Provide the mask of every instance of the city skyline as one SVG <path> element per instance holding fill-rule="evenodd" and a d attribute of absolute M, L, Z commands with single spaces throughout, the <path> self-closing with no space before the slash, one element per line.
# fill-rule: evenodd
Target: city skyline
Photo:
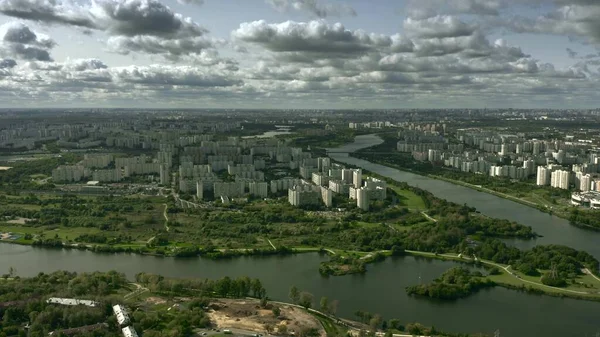
<path fill-rule="evenodd" d="M 0 108 L 38 107 L 271 108 L 343 109 L 348 108 L 593 108 L 599 105 L 600 28 L 596 19 L 600 14 L 600 3 L 590 0 L 436 0 L 414 1 L 259 0 L 246 1 L 186 0 L 128 0 L 75 2 L 68 0 L 0 0 Z"/>

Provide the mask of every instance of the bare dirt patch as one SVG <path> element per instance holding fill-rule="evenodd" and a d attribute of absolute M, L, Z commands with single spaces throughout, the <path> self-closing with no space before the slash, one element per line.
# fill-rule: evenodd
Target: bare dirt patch
<path fill-rule="evenodd" d="M 148 297 L 147 299 L 146 297 L 146 302 L 151 304 L 156 305 L 167 303 L 167 301 L 161 298 L 157 297 Z"/>
<path fill-rule="evenodd" d="M 18 218 L 11 220 L 6 221 L 7 223 L 14 224 L 18 224 L 22 225 L 26 224 L 27 221 L 31 221 L 32 219 L 25 218 L 19 217 Z"/>
<path fill-rule="evenodd" d="M 273 327 L 273 333 L 277 334 L 278 326 L 285 325 L 287 330 L 287 336 L 293 332 L 297 335 L 300 331 L 304 331 L 308 329 L 316 329 L 321 336 L 326 336 L 324 329 L 317 319 L 302 309 L 286 305 L 268 303 L 269 307 L 265 309 L 261 308 L 258 300 L 242 300 L 221 299 L 211 302 L 208 315 L 215 326 L 221 329 L 226 329 L 230 328 L 254 331 L 258 333 L 266 333 L 266 326 L 269 325 Z M 276 318 L 272 311 L 272 306 L 276 306 L 280 308 L 280 315 Z"/>

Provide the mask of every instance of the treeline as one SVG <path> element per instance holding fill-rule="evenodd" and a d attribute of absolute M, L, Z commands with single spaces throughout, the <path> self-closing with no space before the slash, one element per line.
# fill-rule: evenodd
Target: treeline
<path fill-rule="evenodd" d="M 6 190 L 10 190 L 11 188 L 20 189 L 38 189 L 41 185 L 31 182 L 31 175 L 42 174 L 49 176 L 52 174 L 52 170 L 61 165 L 77 161 L 82 156 L 71 154 L 64 154 L 60 157 L 43 159 L 19 162 L 15 162 L 11 164 L 12 169 L 0 171 L 0 187 Z"/>
<path fill-rule="evenodd" d="M 250 296 L 257 298 L 266 298 L 267 293 L 260 280 L 247 277 L 241 277 L 234 279 L 227 277 L 218 280 L 180 279 L 166 278 L 160 275 L 144 273 L 138 273 L 135 277 L 136 281 L 154 292 L 175 294 L 180 295 L 192 295 L 198 297 L 221 297 L 242 298 Z"/>
<path fill-rule="evenodd" d="M 293 249 L 283 246 L 279 246 L 275 249 L 270 248 L 238 249 L 228 249 L 218 250 L 213 246 L 208 246 L 201 248 L 197 246 L 168 249 L 168 241 L 158 246 L 149 245 L 143 246 L 119 246 L 118 243 L 131 242 L 131 237 L 120 236 L 115 238 L 109 238 L 99 234 L 88 235 L 84 234 L 75 239 L 76 243 L 64 242 L 58 237 L 49 238 L 39 237 L 34 239 L 31 243 L 34 246 L 53 248 L 59 248 L 87 250 L 99 253 L 133 253 L 147 255 L 167 256 L 184 258 L 189 257 L 203 257 L 213 259 L 220 259 L 244 256 L 256 256 L 287 255 L 296 253 Z M 93 242 L 97 244 L 89 245 L 83 244 Z"/>
<path fill-rule="evenodd" d="M 384 337 L 391 337 L 395 334 L 409 334 L 413 336 L 428 336 L 451 337 L 484 337 L 484 334 L 472 334 L 450 333 L 444 332 L 439 330 L 434 327 L 429 327 L 422 324 L 414 322 L 402 324 L 400 320 L 395 318 L 389 319 L 385 319 L 380 315 L 361 310 L 359 310 L 354 313 L 358 321 L 364 325 L 359 331 L 358 337 L 366 337 L 373 336 L 374 331 L 384 331 Z M 367 325 L 371 332 L 364 330 Z"/>
<path fill-rule="evenodd" d="M 0 302 L 17 301 L 33 299 L 42 297 L 48 294 L 53 294 L 59 297 L 70 297 L 82 295 L 86 295 L 93 298 L 99 296 L 105 296 L 113 293 L 127 285 L 127 281 L 124 274 L 113 271 L 102 273 L 98 272 L 90 273 L 83 273 L 79 274 L 65 271 L 58 271 L 50 274 L 40 273 L 36 276 L 31 278 L 19 278 L 17 282 L 0 282 Z"/>
<path fill-rule="evenodd" d="M 581 210 L 577 208 L 573 208 L 570 213 L 569 218 L 570 223 L 575 226 L 586 227 L 584 228 L 589 228 L 600 231 L 600 211 L 596 210 Z"/>
<path fill-rule="evenodd" d="M 34 277 L 12 279 L 0 282 L 0 337 L 14 336 L 47 337 L 51 331 L 57 336 L 70 335 L 80 336 L 109 337 L 122 336 L 112 311 L 112 304 L 123 304 L 123 291 L 131 291 L 124 275 L 113 271 L 105 273 L 86 273 L 80 274 L 61 271 L 48 274 L 41 273 Z M 176 310 L 160 310 L 144 311 L 145 306 L 138 306 L 130 315 L 133 325 L 138 332 L 143 332 L 144 337 L 181 336 L 190 336 L 194 334 L 194 329 L 208 327 L 211 323 L 204 310 L 209 305 L 211 297 L 224 297 L 241 298 L 252 296 L 266 301 L 266 291 L 259 280 L 246 277 L 232 278 L 227 277 L 217 280 L 191 280 L 171 279 L 158 275 L 141 273 L 136 275 L 136 281 L 155 292 L 169 296 L 188 296 L 194 298 Z M 101 304 L 95 307 L 58 305 L 45 302 L 48 297 L 62 297 L 95 300 Z"/>
<path fill-rule="evenodd" d="M 406 287 L 407 294 L 445 300 L 453 300 L 469 296 L 471 294 L 485 288 L 495 286 L 494 282 L 484 277 L 482 273 L 478 271 L 473 271 L 464 267 L 456 267 L 450 269 L 442 274 L 439 278 L 434 279 L 432 283 Z"/>
<path fill-rule="evenodd" d="M 555 286 L 566 286 L 569 279 L 573 279 L 582 274 L 582 269 L 586 268 L 598 276 L 599 270 L 599 261 L 587 252 L 576 250 L 572 248 L 560 245 L 555 245 L 537 246 L 527 251 L 521 251 L 498 240 L 489 240 L 480 243 L 475 247 L 471 249 L 477 257 L 503 264 L 511 265 L 516 270 L 530 276 L 540 276 L 542 271 L 546 271 L 541 280 L 545 284 Z"/>
<path fill-rule="evenodd" d="M 152 200 L 145 198 L 134 198 L 107 196 L 103 197 L 89 198 L 78 197 L 71 194 L 66 194 L 59 197 L 41 199 L 34 195 L 30 195 L 20 198 L 9 198 L 0 195 L 0 204 L 8 205 L 0 210 L 0 216 L 21 217 L 32 219 L 25 225 L 33 227 L 59 225 L 59 226 L 72 228 L 79 227 L 94 227 L 104 230 L 116 230 L 130 228 L 135 225 L 146 225 L 156 223 L 151 215 L 144 220 L 136 224 L 128 220 L 125 214 L 139 215 L 155 209 Z M 41 205 L 41 210 L 34 210 L 11 206 L 11 204 L 21 204 Z"/>

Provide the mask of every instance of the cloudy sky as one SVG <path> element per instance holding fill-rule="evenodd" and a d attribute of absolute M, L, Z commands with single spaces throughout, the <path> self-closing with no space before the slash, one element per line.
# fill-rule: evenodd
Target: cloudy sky
<path fill-rule="evenodd" d="M 93 0 L 0 0 L 0 107 L 64 107 L 313 108 L 485 108 L 503 107 L 526 108 L 588 108 L 600 106 L 600 0 Z"/>

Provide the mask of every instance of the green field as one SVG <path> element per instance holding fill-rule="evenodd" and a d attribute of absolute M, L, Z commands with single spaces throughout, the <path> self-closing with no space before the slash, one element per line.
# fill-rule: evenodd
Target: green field
<path fill-rule="evenodd" d="M 389 186 L 396 192 L 400 198 L 401 205 L 402 205 L 410 209 L 421 210 L 426 210 L 425 204 L 422 198 L 413 192 L 408 190 L 402 189 L 396 186 Z"/>

